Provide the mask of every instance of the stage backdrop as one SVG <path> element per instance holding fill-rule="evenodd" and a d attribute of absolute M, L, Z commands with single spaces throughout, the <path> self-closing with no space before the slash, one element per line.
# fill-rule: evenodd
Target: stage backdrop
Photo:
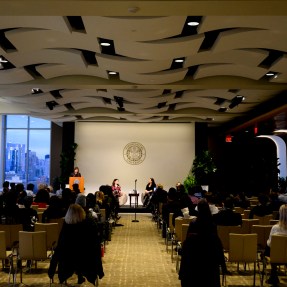
<path fill-rule="evenodd" d="M 116 123 L 105 123 L 77 122 L 75 128 L 75 141 L 78 145 L 76 152 L 76 161 L 75 165 L 79 167 L 81 173 L 85 178 L 85 193 L 94 192 L 98 190 L 100 185 L 107 184 L 111 185 L 114 178 L 118 178 L 123 192 L 129 193 L 133 191 L 135 187 L 135 181 L 137 178 L 137 191 L 142 194 L 150 177 L 153 177 L 157 183 L 161 183 L 168 192 L 169 187 L 174 187 L 177 181 L 183 182 L 191 167 L 195 155 L 194 146 L 194 124 L 164 124 L 126 123 L 122 124 Z M 136 142 L 141 144 L 145 148 L 146 156 L 143 162 L 137 165 L 128 164 L 124 157 L 124 149 L 130 142 Z"/>

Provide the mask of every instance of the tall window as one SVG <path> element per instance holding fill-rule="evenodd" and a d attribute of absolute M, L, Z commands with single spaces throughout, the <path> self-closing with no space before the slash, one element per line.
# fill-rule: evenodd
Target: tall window
<path fill-rule="evenodd" d="M 39 183 L 50 183 L 50 144 L 51 122 L 42 119 L 19 115 L 7 115 L 5 118 L 5 178 L 8 182 L 22 183 L 26 186 L 29 183 L 33 183 L 36 188 Z"/>

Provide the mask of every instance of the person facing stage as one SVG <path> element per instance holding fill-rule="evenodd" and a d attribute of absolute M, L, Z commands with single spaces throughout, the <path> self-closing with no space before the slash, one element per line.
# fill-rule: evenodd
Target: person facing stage
<path fill-rule="evenodd" d="M 79 172 L 79 168 L 78 167 L 74 167 L 74 170 L 72 174 L 71 172 L 71 177 L 81 177 L 81 173 Z"/>

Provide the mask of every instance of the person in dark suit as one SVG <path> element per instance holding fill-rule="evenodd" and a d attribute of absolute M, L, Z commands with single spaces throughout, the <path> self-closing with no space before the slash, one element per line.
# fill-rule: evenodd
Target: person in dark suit
<path fill-rule="evenodd" d="M 218 213 L 213 215 L 213 218 L 216 225 L 229 226 L 233 226 L 242 225 L 242 219 L 241 214 L 237 213 L 233 211 L 234 206 L 233 199 L 229 197 L 228 197 L 224 200 L 223 205 L 223 209 L 221 209 Z"/>
<path fill-rule="evenodd" d="M 266 215 L 272 214 L 273 212 L 271 208 L 268 203 L 269 201 L 269 200 L 268 196 L 264 194 L 260 194 L 258 197 L 258 204 L 251 209 L 249 216 L 250 219 L 253 219 L 254 215 L 262 217 Z"/>

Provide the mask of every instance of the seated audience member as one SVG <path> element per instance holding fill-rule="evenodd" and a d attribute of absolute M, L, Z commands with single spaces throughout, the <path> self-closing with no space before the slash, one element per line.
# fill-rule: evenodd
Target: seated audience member
<path fill-rule="evenodd" d="M 34 205 L 38 205 L 39 208 L 44 208 L 48 205 L 50 200 L 50 196 L 48 191 L 45 187 L 45 189 L 39 189 L 37 193 L 36 194 L 33 204 Z"/>
<path fill-rule="evenodd" d="M 189 197 L 194 205 L 196 206 L 198 203 L 199 199 L 196 195 L 195 197 L 195 193 L 200 193 L 201 195 L 202 189 L 201 185 L 200 187 L 198 186 L 190 186 L 188 189 L 188 193 Z"/>
<path fill-rule="evenodd" d="M 62 195 L 62 199 L 63 207 L 65 211 L 65 213 L 68 209 L 70 205 L 70 204 L 75 203 L 75 199 L 76 199 L 70 188 L 65 188 L 64 190 L 63 188 Z"/>
<path fill-rule="evenodd" d="M 177 196 L 177 192 L 175 188 L 170 188 L 168 192 L 167 199 L 167 203 L 165 204 L 163 204 L 162 211 L 163 224 L 162 233 L 163 231 L 162 235 L 165 239 L 166 234 L 165 231 L 166 231 L 166 227 L 169 226 L 169 214 L 171 213 L 175 213 L 180 214 L 181 212 L 181 210 L 179 200 Z"/>
<path fill-rule="evenodd" d="M 198 286 L 219 287 L 221 286 L 220 281 L 220 265 L 223 273 L 226 273 L 226 267 L 222 244 L 217 234 L 216 227 L 212 219 L 212 215 L 208 204 L 205 199 L 201 199 L 198 203 L 198 216 L 190 223 L 187 237 L 183 244 L 182 251 L 181 265 L 179 272 L 179 277 L 182 287 Z"/>
<path fill-rule="evenodd" d="M 19 211 L 20 216 L 20 220 L 23 226 L 23 230 L 26 231 L 34 231 L 34 227 L 36 222 L 39 220 L 37 212 L 35 209 L 31 208 L 33 201 L 33 197 L 29 196 L 26 196 L 24 199 L 24 208 L 21 208 Z"/>
<path fill-rule="evenodd" d="M 27 189 L 26 190 L 27 196 L 34 197 L 35 197 L 34 191 L 34 187 L 35 187 L 33 183 L 29 183 L 28 185 L 27 183 Z"/>
<path fill-rule="evenodd" d="M 149 207 L 154 215 L 157 211 L 158 213 L 160 203 L 162 203 L 162 204 L 167 202 L 167 191 L 164 190 L 162 184 L 157 184 L 157 187 L 152 196 L 149 203 Z"/>
<path fill-rule="evenodd" d="M 246 196 L 244 192 L 239 192 L 235 194 L 233 199 L 234 201 L 234 206 L 243 208 L 244 209 L 248 209 L 250 207 L 250 203 Z"/>
<path fill-rule="evenodd" d="M 233 226 L 242 225 L 242 219 L 241 214 L 234 212 L 233 209 L 234 207 L 232 198 L 228 197 L 227 197 L 223 203 L 223 207 L 218 213 L 213 215 L 213 219 L 215 223 L 215 224 L 219 225 L 228 226 Z"/>
<path fill-rule="evenodd" d="M 272 214 L 273 212 L 269 205 L 268 204 L 269 200 L 268 196 L 264 194 L 260 194 L 258 197 L 258 204 L 252 208 L 250 212 L 249 217 L 251 220 L 254 216 L 254 215 L 262 217 L 266 215 Z"/>
<path fill-rule="evenodd" d="M 215 201 L 214 196 L 210 193 L 206 193 L 204 198 L 205 198 L 208 204 L 212 215 L 217 214 L 219 211 L 218 207 L 215 205 Z M 198 210 L 197 207 L 194 209 Z"/>
<path fill-rule="evenodd" d="M 43 212 L 42 218 L 42 222 L 45 223 L 49 223 L 51 219 L 58 219 L 64 217 L 66 212 L 63 205 L 62 199 L 56 196 L 52 196 L 50 199 L 48 208 Z"/>
<path fill-rule="evenodd" d="M 272 227 L 270 233 L 269 237 L 267 241 L 267 245 L 265 253 L 265 255 L 270 256 L 270 249 L 272 249 L 272 235 L 282 235 L 287 236 L 287 204 L 282 204 L 279 210 L 279 222 Z M 277 286 L 279 282 L 279 280 L 277 272 L 277 265 L 273 263 L 271 265 L 271 273 L 269 278 L 267 281 L 268 284 L 272 284 L 273 286 Z M 286 250 L 282 251 L 283 252 Z"/>
<path fill-rule="evenodd" d="M 57 185 L 56 192 L 56 196 L 60 197 L 61 198 L 62 197 L 62 193 L 65 188 L 66 184 L 64 183 L 60 183 Z"/>
<path fill-rule="evenodd" d="M 80 193 L 81 193 L 79 188 L 79 184 L 75 183 L 72 185 L 72 193 L 73 191 L 76 195 L 76 196 Z"/>
<path fill-rule="evenodd" d="M 271 189 L 273 190 L 270 191 L 269 198 L 269 205 L 270 209 L 274 212 L 274 211 L 278 212 L 280 207 L 283 203 L 278 199 L 278 190 Z M 278 219 L 277 217 L 276 219 Z"/>
<path fill-rule="evenodd" d="M 86 278 L 91 284 L 95 285 L 97 277 L 101 279 L 104 275 L 101 258 L 101 246 L 99 237 L 96 228 L 86 220 L 86 214 L 83 208 L 77 204 L 71 204 L 67 212 L 63 226 L 54 255 L 53 254 L 48 273 L 49 277 L 53 278 L 58 265 L 58 275 L 60 283 L 62 284 L 75 273 L 78 275 L 78 284 L 82 284 Z M 85 239 L 84 245 L 82 242 L 84 237 Z"/>
<path fill-rule="evenodd" d="M 287 194 L 286 190 L 281 189 L 280 188 L 278 197 L 279 201 L 281 201 L 283 203 L 287 203 Z"/>
<path fill-rule="evenodd" d="M 2 210 L 2 217 L 3 215 L 2 224 L 4 219 L 4 224 L 16 224 L 20 223 L 20 217 L 19 210 L 20 210 L 17 204 L 17 195 L 15 190 L 13 191 L 13 190 L 6 193 L 5 198 L 5 205 Z"/>

